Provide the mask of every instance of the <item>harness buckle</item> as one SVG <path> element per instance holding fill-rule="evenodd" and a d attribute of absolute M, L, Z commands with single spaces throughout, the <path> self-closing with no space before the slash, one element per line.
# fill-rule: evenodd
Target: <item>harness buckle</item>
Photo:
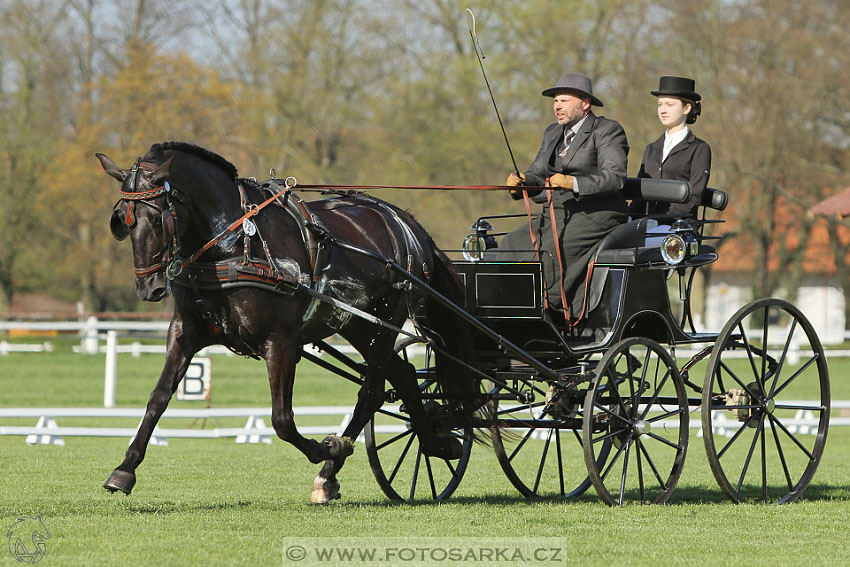
<path fill-rule="evenodd" d="M 180 275 L 183 271 L 183 266 L 181 260 L 175 260 L 169 264 L 166 270 L 166 278 L 169 280 L 173 280 Z"/>

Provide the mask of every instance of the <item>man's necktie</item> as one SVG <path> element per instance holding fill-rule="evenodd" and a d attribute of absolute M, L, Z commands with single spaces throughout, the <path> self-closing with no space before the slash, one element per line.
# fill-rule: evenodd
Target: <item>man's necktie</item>
<path fill-rule="evenodd" d="M 572 140 L 575 134 L 569 127 L 566 127 L 564 131 L 563 138 L 561 144 L 563 147 L 558 154 L 562 159 L 566 154 Z"/>

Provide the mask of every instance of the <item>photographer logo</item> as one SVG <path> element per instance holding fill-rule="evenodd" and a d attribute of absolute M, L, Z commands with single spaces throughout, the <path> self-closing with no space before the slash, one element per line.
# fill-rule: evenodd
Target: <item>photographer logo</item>
<path fill-rule="evenodd" d="M 24 516 L 18 518 L 7 531 L 8 547 L 10 553 L 17 561 L 28 564 L 39 563 L 46 553 L 46 541 L 51 537 L 40 516 Z"/>

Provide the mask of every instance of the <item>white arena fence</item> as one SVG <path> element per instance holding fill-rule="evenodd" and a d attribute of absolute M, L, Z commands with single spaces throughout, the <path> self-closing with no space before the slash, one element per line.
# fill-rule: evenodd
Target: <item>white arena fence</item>
<path fill-rule="evenodd" d="M 0 418 L 37 418 L 35 426 L 0 426 L 0 435 L 25 436 L 28 444 L 43 444 L 64 445 L 64 437 L 133 437 L 138 428 L 94 427 L 67 427 L 58 425 L 57 418 L 143 418 L 144 409 L 115 408 L 115 384 L 118 354 L 130 354 L 135 357 L 145 354 L 164 354 L 166 346 L 145 344 L 138 341 L 128 344 L 119 344 L 119 334 L 153 333 L 162 336 L 168 329 L 169 322 L 103 321 L 90 317 L 84 321 L 58 322 L 0 322 L 0 333 L 12 330 L 77 332 L 81 344 L 74 351 L 89 354 L 106 353 L 104 377 L 104 408 L 0 408 Z M 235 438 L 237 443 L 270 443 L 276 432 L 264 422 L 270 415 L 269 408 L 206 408 L 202 409 L 168 409 L 162 417 L 192 419 L 192 425 L 199 420 L 241 417 L 247 418 L 245 426 L 238 428 L 155 428 L 151 445 L 167 445 L 168 438 L 189 438 L 204 439 Z M 324 416 L 342 418 L 333 423 L 298 427 L 304 435 L 341 434 L 350 420 L 353 406 L 311 406 L 294 408 L 295 416 Z M 800 410 L 791 420 L 782 420 L 792 433 L 816 434 L 818 421 L 813 412 Z M 25 344 L 0 341 L 0 355 L 16 352 L 48 352 L 52 350 L 52 343 Z M 712 426 L 715 434 L 733 434 L 739 423 L 718 414 Z M 376 425 L 375 430 L 381 433 L 401 433 L 405 425 Z M 198 355 L 222 354 L 233 355 L 227 348 L 215 346 L 206 349 Z M 850 416 L 830 418 L 831 426 L 850 426 Z M 832 409 L 850 410 L 850 401 L 832 401 Z M 789 359 L 811 355 L 811 351 L 789 350 Z M 828 357 L 848 357 L 850 351 L 829 350 Z M 701 421 L 692 417 L 689 427 L 699 429 L 698 436 L 702 436 Z M 677 356 L 684 357 L 692 354 L 691 350 L 677 349 Z M 347 345 L 334 345 L 342 351 L 350 353 L 354 350 Z M 818 401 L 798 401 L 800 405 L 818 405 Z M 419 352 L 424 352 L 424 347 L 417 345 Z M 729 354 L 747 356 L 743 352 Z M 781 336 L 780 332 L 770 336 Z M 363 441 L 362 433 L 358 441 Z"/>
<path fill-rule="evenodd" d="M 125 408 L 0 408 L 0 418 L 38 418 L 36 426 L 0 426 L 0 435 L 25 436 L 28 445 L 41 444 L 65 445 L 63 437 L 134 437 L 138 428 L 94 427 L 60 427 L 57 423 L 57 418 L 141 418 L 145 415 L 145 409 Z M 270 408 L 251 408 L 166 409 L 162 419 L 179 418 L 192 419 L 194 424 L 199 420 L 240 417 L 248 417 L 245 426 L 238 428 L 155 428 L 150 445 L 166 446 L 168 438 L 216 439 L 234 437 L 237 443 L 271 443 L 271 437 L 276 435 L 274 429 L 266 426 L 265 419 L 270 418 Z M 341 434 L 352 417 L 353 407 L 342 406 L 307 406 L 294 408 L 294 416 L 341 416 L 341 420 L 334 424 L 314 426 L 300 426 L 299 431 L 304 435 L 315 435 Z"/>
<path fill-rule="evenodd" d="M 146 410 L 130 408 L 0 408 L 0 419 L 38 418 L 35 426 L 0 426 L 0 436 L 25 436 L 28 445 L 42 444 L 65 445 L 64 437 L 133 437 L 138 428 L 95 427 L 65 427 L 57 425 L 58 418 L 142 418 Z M 207 408 L 203 409 L 167 409 L 162 417 L 166 419 L 177 418 L 192 419 L 194 424 L 198 419 L 248 417 L 244 427 L 238 428 L 155 428 L 150 445 L 166 446 L 170 438 L 217 439 L 234 437 L 237 443 L 270 443 L 275 433 L 273 428 L 265 426 L 265 418 L 271 417 L 269 408 Z M 352 417 L 353 406 L 306 406 L 293 408 L 295 416 L 343 416 L 336 424 L 313 426 L 300 426 L 299 431 L 305 435 L 342 434 Z M 793 419 L 783 419 L 783 423 L 793 434 L 817 434 L 818 419 L 811 410 L 799 410 Z M 741 424 L 737 421 L 718 414 L 712 425 L 715 434 L 732 437 Z M 406 431 L 403 424 L 381 425 L 376 423 L 374 432 L 395 434 Z M 850 417 L 831 417 L 830 426 L 850 426 Z M 698 429 L 698 438 L 703 434 L 700 420 L 692 417 L 689 421 L 690 429 Z M 850 409 L 850 401 L 832 401 L 832 409 Z M 816 400 L 799 400 L 786 402 L 795 405 L 818 405 Z M 653 427 L 677 427 L 676 421 L 660 421 Z M 364 442 L 362 433 L 357 441 Z"/>

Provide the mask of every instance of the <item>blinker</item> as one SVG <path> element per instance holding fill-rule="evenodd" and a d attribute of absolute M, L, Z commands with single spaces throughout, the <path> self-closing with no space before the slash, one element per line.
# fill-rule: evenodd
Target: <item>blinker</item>
<path fill-rule="evenodd" d="M 114 238 L 119 241 L 126 239 L 129 234 L 129 227 L 124 222 L 118 210 L 115 210 L 112 215 L 110 221 L 110 229 Z"/>

